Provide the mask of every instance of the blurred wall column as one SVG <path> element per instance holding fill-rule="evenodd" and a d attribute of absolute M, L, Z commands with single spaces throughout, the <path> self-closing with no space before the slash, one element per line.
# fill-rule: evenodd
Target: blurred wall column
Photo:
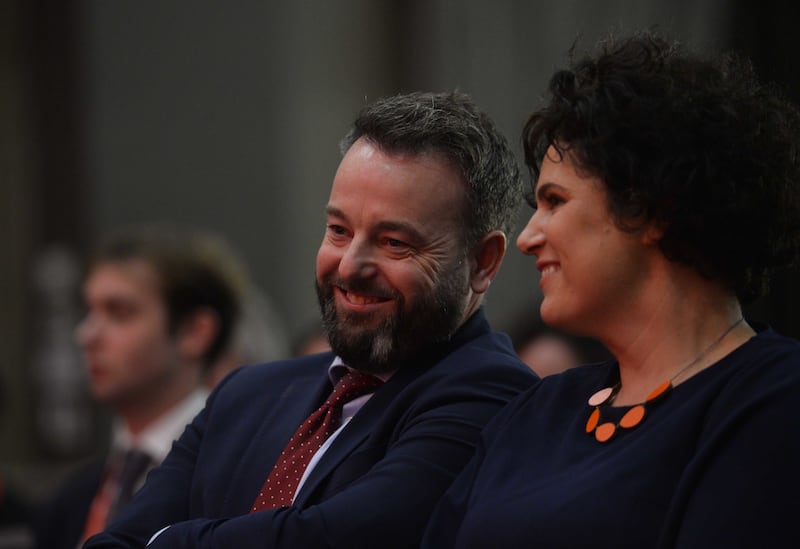
<path fill-rule="evenodd" d="M 31 99 L 32 77 L 28 60 L 32 56 L 29 29 L 26 24 L 28 12 L 26 0 L 8 0 L 0 10 L 0 97 L 0 176 L 0 255 L 3 265 L 0 269 L 0 292 L 2 296 L 0 310 L 0 441 L 0 462 L 4 465 L 11 461 L 19 461 L 30 453 L 29 389 L 26 366 L 29 362 L 28 341 L 29 335 L 31 302 L 27 284 L 33 246 L 35 221 L 34 210 L 36 171 L 32 162 L 35 157 L 33 107 Z"/>
<path fill-rule="evenodd" d="M 54 377 L 37 380 L 37 373 L 66 364 L 72 378 L 82 373 L 81 364 L 53 347 L 49 364 L 42 363 L 43 339 L 52 309 L 47 303 L 50 298 L 39 293 L 42 274 L 59 287 L 59 299 L 73 314 L 77 314 L 78 277 L 75 266 L 83 249 L 87 225 L 87 195 L 81 169 L 79 75 L 74 56 L 77 32 L 74 4 L 50 0 L 30 2 L 21 1 L 4 2 L 0 19 L 0 68 L 3 85 L 0 94 L 2 183 L 0 192 L 1 224 L 0 239 L 3 261 L 0 278 L 3 297 L 0 309 L 0 392 L 0 461 L 42 483 L 46 479 L 31 471 L 42 463 L 35 458 L 48 456 L 52 458 L 87 450 L 88 438 L 75 437 L 75 431 L 63 431 L 58 421 L 48 421 L 47 425 L 65 436 L 74 435 L 67 448 L 51 448 L 52 439 L 42 428 L 41 413 L 48 406 L 42 397 L 43 392 L 55 394 L 65 387 Z M 71 335 L 73 326 L 70 322 L 61 329 L 62 349 L 74 353 Z M 72 265 L 70 274 L 61 269 L 67 262 Z"/>
<path fill-rule="evenodd" d="M 324 233 L 324 210 L 336 169 L 340 160 L 339 142 L 362 107 L 380 97 L 400 92 L 398 84 L 399 61 L 397 48 L 396 1 L 350 0 L 346 2 L 313 2 L 313 9 L 299 9 L 297 4 L 289 2 L 273 6 L 272 39 L 283 46 L 275 51 L 282 81 L 276 88 L 277 100 L 274 106 L 275 128 L 280 132 L 281 172 L 276 180 L 284 184 L 272 186 L 271 191 L 282 196 L 283 204 L 274 209 L 272 223 L 283 228 L 283 242 L 278 242 L 280 253 L 273 258 L 285 267 L 274 270 L 276 285 L 284 291 L 276 297 L 284 299 L 296 332 L 317 321 L 319 314 L 314 292 L 315 255 Z"/>

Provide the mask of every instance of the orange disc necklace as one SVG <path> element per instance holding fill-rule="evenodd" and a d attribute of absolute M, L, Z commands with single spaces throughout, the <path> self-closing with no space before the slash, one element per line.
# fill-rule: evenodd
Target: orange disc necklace
<path fill-rule="evenodd" d="M 588 405 L 594 408 L 586 423 L 585 429 L 588 434 L 593 434 L 598 442 L 604 443 L 611 439 L 620 428 L 629 429 L 636 427 L 642 422 L 646 414 L 647 405 L 651 404 L 660 399 L 673 388 L 673 382 L 682 374 L 697 363 L 721 342 L 731 331 L 743 321 L 742 316 L 730 326 L 713 342 L 673 376 L 659 385 L 648 395 L 644 401 L 631 407 L 617 422 L 608 422 L 600 423 L 602 411 L 601 407 L 611 404 L 616 397 L 621 387 L 621 382 L 617 382 L 615 385 L 599 390 L 588 399 Z"/>

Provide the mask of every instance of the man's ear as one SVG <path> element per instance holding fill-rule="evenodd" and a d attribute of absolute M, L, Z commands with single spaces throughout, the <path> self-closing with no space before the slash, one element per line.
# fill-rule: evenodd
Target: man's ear
<path fill-rule="evenodd" d="M 216 313 L 210 309 L 206 308 L 195 310 L 179 327 L 178 336 L 178 350 L 182 357 L 188 360 L 201 360 L 212 344 L 219 330 L 219 319 Z"/>
<path fill-rule="evenodd" d="M 471 259 L 471 265 L 470 282 L 472 290 L 477 294 L 481 294 L 486 292 L 500 267 L 506 251 L 507 243 L 506 235 L 502 231 L 496 230 L 486 235 L 477 245 L 474 249 Z"/>

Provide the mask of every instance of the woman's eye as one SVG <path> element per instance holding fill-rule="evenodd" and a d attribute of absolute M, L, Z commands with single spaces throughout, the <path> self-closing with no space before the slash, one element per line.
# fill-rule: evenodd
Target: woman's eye
<path fill-rule="evenodd" d="M 563 203 L 563 199 L 559 196 L 555 195 L 552 195 L 547 197 L 547 201 L 551 206 L 555 206 L 560 204 Z"/>
<path fill-rule="evenodd" d="M 564 199 L 561 195 L 554 193 L 547 193 L 541 198 L 540 202 L 544 202 L 550 208 L 555 208 L 564 203 Z"/>

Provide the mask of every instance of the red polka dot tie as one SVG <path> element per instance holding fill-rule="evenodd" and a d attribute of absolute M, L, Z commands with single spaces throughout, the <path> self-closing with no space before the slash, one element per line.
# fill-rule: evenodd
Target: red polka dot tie
<path fill-rule="evenodd" d="M 304 421 L 292 437 L 280 456 L 261 489 L 252 507 L 251 512 L 291 505 L 294 494 L 307 466 L 314 455 L 334 431 L 340 426 L 343 406 L 347 402 L 365 394 L 374 392 L 383 382 L 376 377 L 353 370 L 349 370 L 335 386 L 333 391 L 323 405 Z"/>

